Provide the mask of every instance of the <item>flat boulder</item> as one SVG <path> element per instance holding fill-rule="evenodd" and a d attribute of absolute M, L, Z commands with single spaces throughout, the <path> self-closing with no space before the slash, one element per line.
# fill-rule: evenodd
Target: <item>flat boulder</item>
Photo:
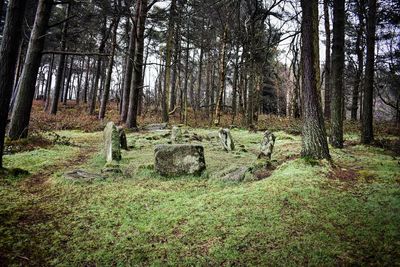
<path fill-rule="evenodd" d="M 206 168 L 205 160 L 204 155 L 204 150 L 203 146 L 199 145 L 179 144 L 173 144 L 171 145 L 157 145 L 155 148 L 155 169 L 158 174 L 165 176 L 176 176 L 188 174 L 195 175 L 200 175 Z"/>

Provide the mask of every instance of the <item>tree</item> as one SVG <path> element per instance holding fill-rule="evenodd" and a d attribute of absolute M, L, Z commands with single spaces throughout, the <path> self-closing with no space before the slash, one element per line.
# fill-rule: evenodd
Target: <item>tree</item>
<path fill-rule="evenodd" d="M 131 87 L 131 83 L 133 70 L 135 50 L 136 41 L 136 21 L 137 15 L 136 13 L 131 27 L 129 42 L 128 53 L 126 57 L 126 61 L 125 74 L 122 92 L 121 117 L 120 115 L 121 121 L 125 122 L 127 119 L 129 104 L 130 95 Z"/>
<path fill-rule="evenodd" d="M 147 16 L 147 13 L 150 7 L 147 7 L 147 0 L 138 0 L 136 10 L 136 14 L 138 14 L 137 20 L 136 35 L 135 41 L 136 41 L 135 47 L 133 75 L 132 79 L 131 86 L 129 101 L 129 105 L 127 119 L 126 123 L 128 128 L 137 128 L 137 117 L 139 98 L 139 92 L 143 85 L 143 62 L 144 42 L 144 38 L 145 24 Z"/>
<path fill-rule="evenodd" d="M 59 100 L 60 99 L 61 87 L 64 80 L 64 67 L 66 59 L 66 54 L 60 54 L 59 62 L 58 65 L 57 70 L 56 81 L 53 95 L 52 99 L 52 103 L 50 113 L 51 114 L 55 115 L 57 112 Z M 66 42 L 68 27 L 68 19 L 70 15 L 71 6 L 72 5 L 68 4 L 65 8 L 66 10 L 66 14 L 65 18 L 67 19 L 64 23 L 62 30 L 62 32 L 60 44 L 61 44 L 60 51 L 64 52 L 66 50 L 66 46 L 67 40 Z M 71 62 L 71 66 L 72 68 L 72 64 Z"/>
<path fill-rule="evenodd" d="M 53 1 L 51 0 L 40 0 L 37 8 L 35 20 L 28 47 L 25 61 L 19 83 L 16 101 L 12 113 L 10 126 L 8 135 L 12 139 L 17 139 L 27 137 L 33 99 L 34 97 L 36 80 L 41 61 L 45 38 L 46 31 L 51 12 Z"/>
<path fill-rule="evenodd" d="M 324 114 L 327 119 L 329 119 L 331 115 L 331 109 L 330 105 L 331 97 L 331 36 L 330 23 L 329 8 L 330 0 L 324 0 L 323 4 L 324 6 L 324 24 L 326 37 L 325 48 L 325 88 L 324 105 L 325 109 L 324 110 Z"/>
<path fill-rule="evenodd" d="M 10 0 L 8 6 L 7 15 L 5 23 L 5 27 L 0 49 L 0 123 L 0 169 L 3 168 L 3 163 L 2 159 L 4 148 L 4 142 L 5 132 L 8 116 L 9 107 L 13 86 L 13 80 L 15 73 L 18 56 L 19 45 L 21 37 L 22 26 L 23 18 L 22 14 L 24 13 L 25 7 L 27 0 Z M 0 8 L 0 15 L 1 13 L 1 6 Z M 1 1 L 0 6 L 3 4 Z"/>
<path fill-rule="evenodd" d="M 330 141 L 332 145 L 337 148 L 343 148 L 343 119 L 344 91 L 343 87 L 344 63 L 345 55 L 344 51 L 345 41 L 344 43 L 345 35 L 345 0 L 333 0 L 333 35 L 332 58 L 332 85 L 331 89 L 332 93 L 331 98 L 331 136 Z"/>
<path fill-rule="evenodd" d="M 302 43 L 303 65 L 303 95 L 304 99 L 303 103 L 304 107 L 303 122 L 303 128 L 302 149 L 301 153 L 303 157 L 309 157 L 319 159 L 330 159 L 322 110 L 320 93 L 318 89 L 320 73 L 319 66 L 319 47 L 318 24 L 318 0 L 301 0 L 302 14 Z"/>
<path fill-rule="evenodd" d="M 101 102 L 101 104 L 99 112 L 99 119 L 104 119 L 106 111 L 106 108 L 110 92 L 112 73 L 113 68 L 114 64 L 114 57 L 116 48 L 118 24 L 119 24 L 119 18 L 114 16 L 113 20 L 112 25 L 113 23 L 111 46 L 111 54 L 109 58 L 108 66 L 108 70 L 106 79 L 105 86 Z"/>
<path fill-rule="evenodd" d="M 367 29 L 367 51 L 366 60 L 365 81 L 366 81 L 364 89 L 363 104 L 362 124 L 361 131 L 361 142 L 364 144 L 369 144 L 373 141 L 374 137 L 373 132 L 373 98 L 374 80 L 375 46 L 376 18 L 376 0 L 368 0 L 368 6 Z"/>
<path fill-rule="evenodd" d="M 98 88 L 100 83 L 101 70 L 102 64 L 102 59 L 100 54 L 103 53 L 105 48 L 107 39 L 108 39 L 107 22 L 107 17 L 108 16 L 104 15 L 101 30 L 101 39 L 98 50 L 99 54 L 97 57 L 96 67 L 96 71 L 94 75 L 94 83 L 92 86 L 91 95 L 90 93 L 89 114 L 94 116 L 96 105 Z"/>
<path fill-rule="evenodd" d="M 170 86 L 171 80 L 171 67 L 172 57 L 173 41 L 176 13 L 175 15 L 176 7 L 176 0 L 172 0 L 171 3 L 170 14 L 168 26 L 168 30 L 166 47 L 165 78 L 164 86 L 163 109 L 163 121 L 168 123 L 169 117 L 170 97 L 171 90 Z"/>
<path fill-rule="evenodd" d="M 356 0 L 356 12 L 358 20 L 358 26 L 357 24 L 356 34 L 355 51 L 357 58 L 357 63 L 356 76 L 354 80 L 352 96 L 351 113 L 351 119 L 355 121 L 357 120 L 358 102 L 361 85 L 362 78 L 364 66 L 364 44 L 363 46 L 364 40 L 364 27 L 365 29 L 364 20 L 364 12 L 365 0 Z"/>

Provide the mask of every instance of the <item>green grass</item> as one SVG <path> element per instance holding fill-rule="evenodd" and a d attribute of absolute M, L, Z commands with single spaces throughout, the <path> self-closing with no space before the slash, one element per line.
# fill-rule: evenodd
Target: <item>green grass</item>
<path fill-rule="evenodd" d="M 231 130 L 238 150 L 232 153 L 222 151 L 217 141 L 203 141 L 206 155 L 207 175 L 200 177 L 189 176 L 166 179 L 155 174 L 152 168 L 154 144 L 169 141 L 159 133 L 128 134 L 128 144 L 135 144 L 135 148 L 122 154 L 122 176 L 88 183 L 84 182 L 75 183 L 63 179 L 63 171 L 80 168 L 97 173 L 105 164 L 100 151 L 87 155 L 88 162 L 81 166 L 65 166 L 57 168 L 49 180 L 33 191 L 25 186 L 30 177 L 17 181 L 0 180 L 0 262 L 11 265 L 47 265 L 70 266 L 97 265 L 140 265 L 278 265 L 282 266 L 309 265 L 394 265 L 400 262 L 400 181 L 398 160 L 380 149 L 358 145 L 331 151 L 335 163 L 343 168 L 352 169 L 359 175 L 353 180 L 334 179 L 330 173 L 332 168 L 329 163 L 322 161 L 313 166 L 306 160 L 292 158 L 300 152 L 300 137 L 279 132 L 273 157 L 280 165 L 269 178 L 256 182 L 226 183 L 219 180 L 218 174 L 229 168 L 251 164 L 255 161 L 262 133 L 255 134 L 242 130 Z M 66 162 L 77 155 L 79 148 L 62 146 L 56 146 L 50 149 L 18 154 L 6 157 L 6 166 L 28 168 L 33 174 L 44 168 L 49 168 L 61 160 Z M 92 143 L 96 148 L 101 141 L 101 133 L 87 134 L 76 132 L 60 132 L 76 143 Z M 195 129 L 197 134 L 206 135 L 211 130 Z M 154 140 L 147 140 L 149 136 L 156 136 Z"/>

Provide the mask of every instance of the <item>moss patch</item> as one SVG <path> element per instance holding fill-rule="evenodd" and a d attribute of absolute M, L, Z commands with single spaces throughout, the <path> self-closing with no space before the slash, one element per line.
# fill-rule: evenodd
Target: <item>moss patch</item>
<path fill-rule="evenodd" d="M 230 153 L 224 152 L 217 140 L 203 141 L 206 155 L 207 173 L 202 177 L 187 176 L 165 179 L 155 174 L 152 166 L 154 145 L 169 140 L 161 133 L 128 133 L 128 145 L 135 143 L 134 149 L 123 151 L 120 164 L 123 174 L 115 174 L 112 179 L 96 180 L 89 183 L 75 183 L 65 180 L 62 175 L 65 169 L 83 169 L 97 173 L 105 164 L 101 151 L 101 134 L 84 134 L 77 132 L 62 132 L 82 147 L 55 146 L 54 149 L 22 153 L 6 157 L 6 166 L 20 167 L 27 166 L 34 175 L 44 168 L 51 168 L 61 161 L 68 166 L 58 166 L 46 182 L 31 189 L 25 186 L 31 176 L 18 180 L 2 179 L 0 184 L 0 262 L 7 265 L 193 265 L 394 265 L 400 257 L 400 197 L 398 160 L 381 149 L 356 145 L 331 151 L 336 167 L 322 160 L 313 165 L 303 159 L 296 159 L 300 149 L 300 137 L 278 131 L 273 160 L 280 163 L 267 180 L 236 183 L 221 182 L 218 177 L 208 178 L 227 169 L 254 163 L 262 134 L 235 129 L 231 132 L 238 149 Z M 357 179 L 331 179 L 337 167 L 355 172 Z M 214 130 L 188 129 L 203 136 Z M 83 161 L 69 161 L 75 157 L 85 157 Z M 85 150 L 88 143 L 96 150 Z"/>

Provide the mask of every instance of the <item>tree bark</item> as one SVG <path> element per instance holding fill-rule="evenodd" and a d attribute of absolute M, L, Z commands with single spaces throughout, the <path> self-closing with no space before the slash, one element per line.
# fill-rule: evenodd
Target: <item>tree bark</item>
<path fill-rule="evenodd" d="M 116 46 L 117 39 L 117 33 L 119 21 L 119 18 L 114 18 L 113 25 L 112 35 L 111 48 L 111 53 L 108 64 L 108 70 L 106 79 L 105 84 L 105 86 L 102 97 L 101 104 L 99 112 L 99 119 L 104 119 L 106 111 L 106 107 L 108 102 L 110 92 L 112 73 L 113 68 L 114 64 L 114 58 Z"/>
<path fill-rule="evenodd" d="M 128 112 L 130 96 L 132 77 L 133 72 L 134 60 L 136 40 L 137 24 L 137 20 L 138 14 L 135 14 L 135 17 L 131 28 L 129 44 L 128 53 L 126 60 L 126 65 L 124 82 L 123 89 L 122 105 L 121 114 L 121 121 L 126 121 Z"/>
<path fill-rule="evenodd" d="M 369 144 L 373 141 L 374 137 L 373 130 L 373 99 L 374 77 L 374 64 L 375 50 L 375 46 L 376 16 L 376 0 L 368 0 L 368 7 L 367 30 L 367 49 L 366 62 L 365 79 L 366 83 L 364 89 L 362 123 L 361 142 L 364 144 Z"/>
<path fill-rule="evenodd" d="M 329 4 L 331 0 L 324 0 L 323 4 L 324 8 L 324 24 L 326 36 L 325 51 L 325 84 L 324 107 L 324 112 L 325 118 L 329 119 L 331 116 L 331 38 L 329 8 Z"/>
<path fill-rule="evenodd" d="M 364 65 L 363 45 L 364 25 L 364 14 L 363 9 L 365 4 L 365 0 L 360 0 L 357 4 L 357 14 L 359 22 L 357 33 L 356 45 L 355 49 L 357 57 L 357 71 L 356 76 L 354 82 L 352 95 L 351 116 L 351 120 L 356 121 L 357 120 L 358 106 L 358 101 L 360 93 L 361 82 L 363 73 Z"/>
<path fill-rule="evenodd" d="M 319 159 L 323 158 L 330 159 L 322 110 L 320 92 L 318 89 L 320 73 L 319 66 L 319 51 L 318 16 L 318 0 L 301 0 L 302 14 L 302 43 L 303 65 L 303 95 L 304 99 L 303 103 L 304 107 L 304 113 L 302 147 L 301 155 L 304 157 L 309 157 Z"/>
<path fill-rule="evenodd" d="M 219 72 L 219 95 L 217 100 L 217 104 L 215 109 L 215 113 L 216 117 L 214 123 L 217 127 L 220 123 L 220 120 L 222 115 L 222 111 L 221 111 L 223 103 L 223 98 L 225 82 L 225 74 L 226 76 L 225 70 L 226 50 L 228 29 L 227 25 L 225 25 L 222 38 L 221 39 L 220 61 Z"/>
<path fill-rule="evenodd" d="M 51 91 L 51 87 L 53 74 L 54 62 L 54 55 L 52 55 L 51 58 L 50 67 L 49 65 L 49 70 L 46 82 L 46 100 L 44 108 L 44 111 L 48 111 L 49 105 L 50 105 L 51 97 L 50 99 Z"/>
<path fill-rule="evenodd" d="M 137 114 L 138 108 L 139 92 L 143 85 L 143 81 L 142 77 L 143 71 L 144 35 L 146 18 L 147 18 L 147 0 L 139 0 L 137 3 L 137 15 L 138 13 L 136 41 L 135 47 L 136 47 L 134 59 L 134 71 L 131 84 L 131 88 L 129 106 L 127 119 L 126 123 L 128 128 L 137 128 Z"/>
<path fill-rule="evenodd" d="M 343 107 L 344 103 L 344 88 L 343 79 L 345 63 L 344 65 L 345 56 L 344 52 L 345 40 L 345 0 L 334 0 L 333 5 L 333 36 L 332 59 L 332 84 L 331 91 L 332 89 L 331 102 L 331 135 L 330 142 L 334 148 L 343 148 L 343 125 L 344 115 L 343 117 L 344 109 Z"/>
<path fill-rule="evenodd" d="M 176 21 L 175 33 L 174 38 L 174 53 L 172 69 L 171 85 L 170 110 L 174 110 L 176 105 L 177 97 L 177 91 L 176 86 L 177 78 L 177 74 L 180 70 L 181 46 L 180 48 L 181 36 L 180 28 L 181 26 L 181 19 L 180 15 L 179 15 Z M 181 3 L 178 2 L 177 10 L 177 14 L 181 14 Z M 179 74 L 178 77 L 179 79 Z"/>
<path fill-rule="evenodd" d="M 64 95 L 63 104 L 65 105 L 67 104 L 68 96 L 69 92 L 70 94 L 71 81 L 73 70 L 74 58 L 72 55 L 70 62 L 70 66 L 68 70 L 68 74 L 65 85 L 64 91 Z"/>
<path fill-rule="evenodd" d="M 82 99 L 84 103 L 87 103 L 87 99 L 89 86 L 89 75 L 91 67 L 90 62 L 91 60 L 89 56 L 87 60 L 87 61 L 85 77 L 85 81 L 83 93 Z"/>
<path fill-rule="evenodd" d="M 184 109 L 184 122 L 186 126 L 188 123 L 188 111 L 187 113 L 188 105 L 188 89 L 189 69 L 189 62 L 190 44 L 189 39 L 187 39 L 186 47 L 185 52 L 186 52 L 185 57 L 185 69 L 184 73 L 185 76 L 183 90 L 183 98 L 181 95 L 182 101 L 182 105 Z M 189 31 L 189 26 L 187 26 L 187 34 Z"/>
<path fill-rule="evenodd" d="M 27 137 L 33 98 L 35 90 L 35 85 L 39 68 L 40 66 L 46 31 L 51 12 L 53 1 L 51 0 L 40 0 L 37 10 L 34 24 L 29 43 L 26 58 L 20 79 L 16 102 L 13 109 L 9 131 L 9 137 L 12 139 L 17 139 Z"/>
<path fill-rule="evenodd" d="M 66 54 L 61 54 L 59 60 L 59 62 L 57 70 L 56 81 L 53 95 L 51 109 L 50 114 L 51 114 L 55 115 L 57 113 L 59 100 L 60 97 L 61 87 L 64 80 L 64 66 L 66 58 Z M 63 26 L 61 40 L 61 45 L 60 50 L 65 52 L 66 48 L 66 42 L 68 27 L 68 21 L 69 20 L 65 21 Z M 70 14 L 71 6 L 69 3 L 66 8 L 66 13 L 65 17 L 68 18 Z M 64 87 L 64 92 L 66 89 L 66 87 Z"/>
<path fill-rule="evenodd" d="M 197 110 L 199 110 L 201 105 L 202 93 L 201 95 L 202 87 L 202 83 L 203 65 L 203 60 L 204 52 L 203 43 L 200 48 L 199 64 L 198 79 L 198 85 L 197 83 L 198 88 L 197 89 L 196 102 L 195 106 Z"/>
<path fill-rule="evenodd" d="M 96 107 L 97 93 L 100 82 L 101 74 L 102 59 L 100 55 L 97 58 L 96 66 L 96 70 L 94 80 L 95 78 L 94 83 L 91 90 L 89 108 L 89 113 L 90 115 L 94 115 L 95 109 Z M 104 51 L 107 39 L 107 17 L 104 17 L 103 20 L 102 30 L 101 31 L 102 39 L 99 46 L 99 53 L 103 53 Z"/>
<path fill-rule="evenodd" d="M 233 118 L 236 114 L 237 110 L 237 92 L 238 84 L 239 66 L 239 45 L 237 45 L 235 53 L 235 60 L 233 77 L 232 94 L 232 110 Z"/>
<path fill-rule="evenodd" d="M 83 71 L 85 64 L 85 57 L 83 57 L 81 62 L 80 71 L 78 76 L 78 80 L 76 94 L 76 105 L 79 105 L 80 103 L 82 90 L 81 89 L 83 77 Z"/>
<path fill-rule="evenodd" d="M 15 72 L 18 58 L 19 44 L 21 41 L 21 37 L 23 17 L 24 12 L 27 1 L 25 0 L 10 0 L 8 7 L 6 20 L 5 21 L 5 27 L 3 32 L 3 36 L 0 48 L 0 123 L 0 169 L 4 168 L 2 159 L 4 150 L 4 139 L 8 116 L 9 108 L 13 86 Z M 4 4 L 0 0 L 0 14 L 2 14 L 1 6 Z"/>
<path fill-rule="evenodd" d="M 176 4 L 176 0 L 171 0 L 171 5 L 169 17 L 168 30 L 167 40 L 166 47 L 166 56 L 165 75 L 163 105 L 163 122 L 168 122 L 169 120 L 169 116 L 170 106 L 169 104 L 171 96 L 170 97 L 171 90 L 170 86 L 171 76 L 171 63 L 173 43 L 174 27 L 176 14 L 175 16 Z"/>

